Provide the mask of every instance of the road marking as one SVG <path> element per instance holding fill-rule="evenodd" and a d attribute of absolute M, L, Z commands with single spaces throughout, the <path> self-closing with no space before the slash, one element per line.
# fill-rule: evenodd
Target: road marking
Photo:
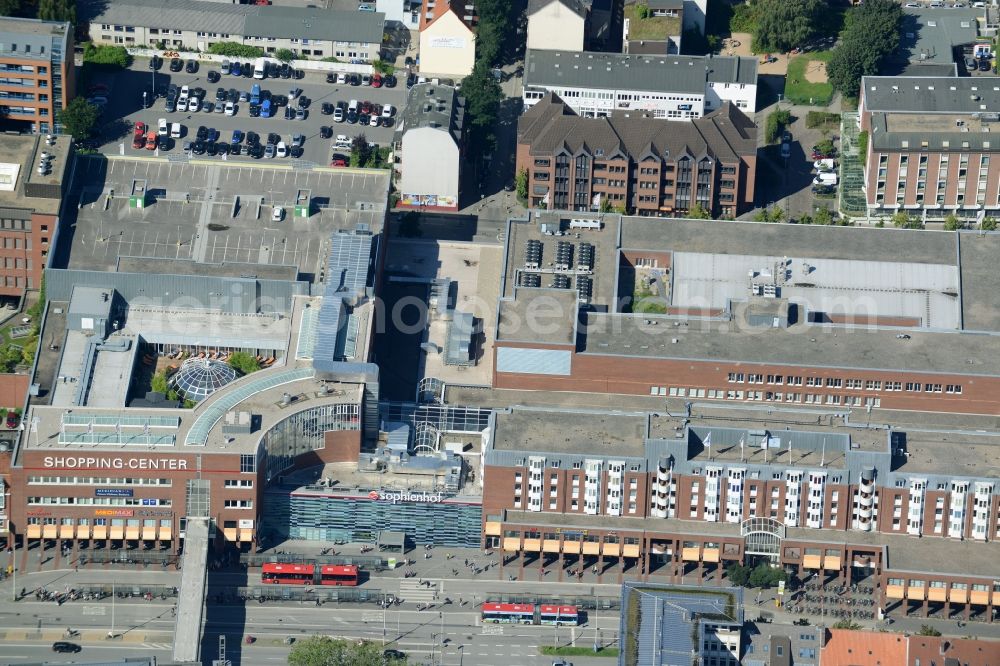
<path fill-rule="evenodd" d="M 85 616 L 106 616 L 106 607 L 102 605 L 84 605 L 81 614 Z"/>

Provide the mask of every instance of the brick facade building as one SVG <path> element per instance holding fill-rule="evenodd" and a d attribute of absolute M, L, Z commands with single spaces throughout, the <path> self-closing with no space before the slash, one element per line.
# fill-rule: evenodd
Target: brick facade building
<path fill-rule="evenodd" d="M 750 119 L 728 102 L 707 116 L 684 122 L 667 122 L 639 112 L 622 113 L 600 118 L 581 118 L 551 92 L 519 118 L 516 160 L 517 172 L 527 171 L 529 207 L 579 211 L 596 211 L 604 204 L 628 209 L 645 216 L 680 216 L 699 205 L 714 216 L 735 217 L 753 205 L 756 158 L 756 127 Z"/>
<path fill-rule="evenodd" d="M 1000 127 L 1000 89 L 989 83 L 990 79 L 943 77 L 864 77 L 859 104 L 859 124 L 869 137 L 864 163 L 864 184 L 868 210 L 872 215 L 905 211 L 934 219 L 953 214 L 972 220 L 1000 212 L 1000 141 L 991 138 Z"/>
<path fill-rule="evenodd" d="M 75 90 L 73 52 L 74 47 L 72 26 L 68 23 L 4 17 L 0 21 L 0 70 L 4 74 L 0 81 L 0 118 L 22 124 L 23 129 L 43 133 L 59 131 L 58 113 L 65 109 Z"/>

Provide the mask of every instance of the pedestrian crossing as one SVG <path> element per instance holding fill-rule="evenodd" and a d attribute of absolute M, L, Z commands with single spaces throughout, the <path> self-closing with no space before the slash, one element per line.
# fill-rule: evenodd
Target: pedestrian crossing
<path fill-rule="evenodd" d="M 433 602 L 437 591 L 437 583 L 432 583 L 430 587 L 421 584 L 419 580 L 414 578 L 400 580 L 399 595 L 405 602 L 412 603 L 426 603 Z"/>
<path fill-rule="evenodd" d="M 149 649 L 164 650 L 164 651 L 172 649 L 172 643 L 153 643 L 145 642 L 141 644 L 145 648 Z"/>

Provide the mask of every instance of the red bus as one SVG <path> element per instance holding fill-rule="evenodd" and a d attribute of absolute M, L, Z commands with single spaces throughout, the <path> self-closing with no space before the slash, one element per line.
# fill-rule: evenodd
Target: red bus
<path fill-rule="evenodd" d="M 315 565 L 302 564 L 265 563 L 262 567 L 262 583 L 271 584 L 310 585 L 314 583 Z"/>
<path fill-rule="evenodd" d="M 487 623 L 514 624 L 534 624 L 535 620 L 535 606 L 531 604 L 485 603 L 482 606 L 482 622 Z"/>
<path fill-rule="evenodd" d="M 359 583 L 359 571 L 357 566 L 353 565 L 324 565 L 320 567 L 320 585 L 345 586 L 357 586 Z"/>
<path fill-rule="evenodd" d="M 540 607 L 539 624 L 556 625 L 570 625 L 575 626 L 579 624 L 578 608 L 574 606 L 543 605 Z"/>

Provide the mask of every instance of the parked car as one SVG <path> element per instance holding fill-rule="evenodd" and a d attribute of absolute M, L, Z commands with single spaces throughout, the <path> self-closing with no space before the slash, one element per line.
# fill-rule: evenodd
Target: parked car
<path fill-rule="evenodd" d="M 330 167 L 344 167 L 348 166 L 348 161 L 346 155 L 335 153 L 332 155 Z"/>
<path fill-rule="evenodd" d="M 170 64 L 169 68 L 171 72 L 180 72 L 183 68 L 183 62 L 178 58 L 172 58 Z"/>
<path fill-rule="evenodd" d="M 231 144 L 239 144 L 243 141 L 244 135 L 243 131 L 238 129 L 234 129 L 232 133 Z"/>
<path fill-rule="evenodd" d="M 252 146 L 260 144 L 260 138 L 258 134 L 251 131 L 246 133 L 246 144 Z"/>
<path fill-rule="evenodd" d="M 311 99 L 306 96 L 299 96 L 297 99 L 297 106 L 300 108 L 307 109 L 311 104 Z"/>
<path fill-rule="evenodd" d="M 154 54 L 151 58 L 148 65 L 149 69 L 156 71 L 160 69 L 162 65 L 162 60 L 159 56 Z"/>
<path fill-rule="evenodd" d="M 305 120 L 307 116 L 307 111 L 302 108 L 298 108 L 295 112 L 295 120 Z"/>
<path fill-rule="evenodd" d="M 274 158 L 275 154 L 275 148 L 274 144 L 269 143 L 265 146 L 264 157 L 270 159 Z"/>
<path fill-rule="evenodd" d="M 213 128 L 209 128 L 207 137 L 207 141 L 216 142 L 219 140 L 220 133 L 217 129 Z"/>
<path fill-rule="evenodd" d="M 392 104 L 387 104 L 382 107 L 382 111 L 380 115 L 384 118 L 388 118 L 394 116 L 394 108 Z"/>
<path fill-rule="evenodd" d="M 333 120 L 338 123 L 344 122 L 345 118 L 344 110 L 340 107 L 336 107 L 333 111 Z"/>
<path fill-rule="evenodd" d="M 387 74 L 383 79 L 383 83 L 384 87 L 390 88 L 394 88 L 396 86 L 397 80 L 395 76 L 391 74 Z"/>
<path fill-rule="evenodd" d="M 383 81 L 382 77 L 379 73 L 375 73 L 372 77 L 371 84 L 373 88 L 379 88 L 383 86 Z"/>
<path fill-rule="evenodd" d="M 272 210 L 271 220 L 275 222 L 279 222 L 283 220 L 285 212 L 283 206 L 275 206 Z"/>
<path fill-rule="evenodd" d="M 192 153 L 196 155 L 204 154 L 206 150 L 206 146 L 205 141 L 200 139 L 195 141 L 192 147 Z"/>
<path fill-rule="evenodd" d="M 291 147 L 299 147 L 303 146 L 305 139 L 304 134 L 294 134 L 291 138 Z"/>
<path fill-rule="evenodd" d="M 133 148 L 138 149 L 144 148 L 146 140 L 145 138 L 146 134 L 146 124 L 141 122 L 136 122 L 134 127 Z"/>
<path fill-rule="evenodd" d="M 168 114 L 177 111 L 177 105 L 176 101 L 172 98 L 167 98 L 165 105 L 165 110 Z"/>
<path fill-rule="evenodd" d="M 361 85 L 366 86 L 370 86 L 372 78 L 370 74 L 364 74 L 361 78 Z"/>
<path fill-rule="evenodd" d="M 231 63 L 231 64 L 229 73 L 234 76 L 241 76 L 242 65 L 239 61 L 235 61 Z"/>
<path fill-rule="evenodd" d="M 321 106 L 321 113 L 324 115 L 333 115 L 335 108 L 333 104 L 328 102 L 324 102 Z"/>
<path fill-rule="evenodd" d="M 225 102 L 225 115 L 230 116 L 234 116 L 236 112 L 236 105 L 232 102 Z"/>
<path fill-rule="evenodd" d="M 991 61 L 987 58 L 982 58 L 979 62 L 979 71 L 987 72 L 991 70 Z"/>
<path fill-rule="evenodd" d="M 196 73 L 198 69 L 198 64 L 196 60 L 188 59 L 184 69 L 188 73 Z"/>
<path fill-rule="evenodd" d="M 164 118 L 158 118 L 158 134 L 162 136 L 167 136 L 169 133 L 169 126 L 168 121 Z"/>
<path fill-rule="evenodd" d="M 207 79 L 209 83 L 215 83 L 221 80 L 221 76 L 218 72 L 214 70 L 210 70 L 207 74 Z"/>
<path fill-rule="evenodd" d="M 152 130 L 147 132 L 146 140 L 146 144 L 145 146 L 147 150 L 155 150 L 157 146 L 158 140 L 158 136 L 156 132 Z"/>
<path fill-rule="evenodd" d="M 321 138 L 327 139 L 332 137 L 333 129 L 329 126 L 321 126 L 320 131 Z"/>
<path fill-rule="evenodd" d="M 200 140 L 206 140 L 208 137 L 208 131 L 207 127 L 203 126 L 199 126 L 196 132 L 196 138 Z"/>
<path fill-rule="evenodd" d="M 347 136 L 339 133 L 336 137 L 334 144 L 336 148 L 350 149 L 351 145 L 351 141 Z"/>
<path fill-rule="evenodd" d="M 260 117 L 260 106 L 252 103 L 249 106 L 249 113 L 250 117 Z"/>

